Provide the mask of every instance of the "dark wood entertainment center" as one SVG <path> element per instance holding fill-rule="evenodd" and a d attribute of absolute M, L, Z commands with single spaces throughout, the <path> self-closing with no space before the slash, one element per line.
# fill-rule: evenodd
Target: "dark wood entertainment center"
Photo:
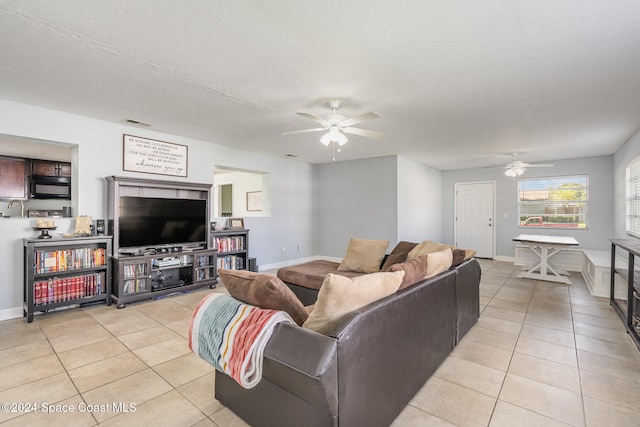
<path fill-rule="evenodd" d="M 217 283 L 216 260 L 216 249 L 211 247 L 210 222 L 210 197 L 211 185 L 194 183 L 140 179 L 135 178 L 110 176 L 106 178 L 108 185 L 108 234 L 113 235 L 113 253 L 112 260 L 114 273 L 112 291 L 112 298 L 117 304 L 117 308 L 123 308 L 127 303 L 145 299 L 155 298 L 172 293 L 181 292 L 203 287 L 215 288 Z M 137 247 L 120 247 L 120 227 L 121 197 L 139 197 L 192 200 L 206 200 L 206 217 L 204 225 L 204 240 L 195 242 L 184 242 L 161 244 Z"/>

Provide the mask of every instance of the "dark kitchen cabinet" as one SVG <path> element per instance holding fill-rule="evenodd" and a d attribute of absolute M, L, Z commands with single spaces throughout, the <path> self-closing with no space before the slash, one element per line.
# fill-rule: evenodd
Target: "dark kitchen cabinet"
<path fill-rule="evenodd" d="M 0 200 L 7 200 L 18 199 L 27 200 L 27 162 L 25 159 L 9 157 L 0 157 Z"/>
<path fill-rule="evenodd" d="M 53 176 L 70 177 L 71 175 L 71 163 L 50 161 L 44 160 L 31 160 L 31 175 Z"/>

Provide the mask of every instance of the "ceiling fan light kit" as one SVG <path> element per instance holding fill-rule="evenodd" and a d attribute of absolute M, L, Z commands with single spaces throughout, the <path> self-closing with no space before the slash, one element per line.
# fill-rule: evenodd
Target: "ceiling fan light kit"
<path fill-rule="evenodd" d="M 328 132 L 321 137 L 320 142 L 326 146 L 327 146 L 332 142 L 336 142 L 341 146 L 345 144 L 348 140 L 346 136 L 340 132 L 340 130 L 335 126 L 331 126 Z"/>
<path fill-rule="evenodd" d="M 505 166 L 505 172 L 504 172 L 506 176 L 514 178 L 521 175 L 530 167 L 552 167 L 554 164 L 532 164 L 519 161 L 515 160 L 518 153 L 511 153 L 512 158 L 512 162 L 511 162 Z"/>
<path fill-rule="evenodd" d="M 380 118 L 379 114 L 375 112 L 370 112 L 349 118 L 335 113 L 340 104 L 339 100 L 333 100 L 328 104 L 332 110 L 332 114 L 323 119 L 313 114 L 305 112 L 298 112 L 297 114 L 319 123 L 323 127 L 286 132 L 282 135 L 321 131 L 328 131 L 320 138 L 320 142 L 326 146 L 336 143 L 340 146 L 344 145 L 348 140 L 344 133 L 352 134 L 369 138 L 381 139 L 384 133 L 351 127 L 353 125 L 366 121 Z"/>
<path fill-rule="evenodd" d="M 512 167 L 510 168 L 505 170 L 505 175 L 509 177 L 514 177 L 522 175 L 526 170 L 526 169 L 519 167 Z"/>

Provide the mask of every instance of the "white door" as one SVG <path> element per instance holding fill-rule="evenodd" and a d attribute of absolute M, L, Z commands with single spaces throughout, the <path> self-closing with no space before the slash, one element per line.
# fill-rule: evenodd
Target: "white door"
<path fill-rule="evenodd" d="M 477 250 L 476 257 L 494 259 L 495 222 L 494 209 L 494 182 L 481 182 L 479 183 L 456 183 L 454 187 L 455 193 L 455 205 L 454 209 L 455 221 L 455 247 Z"/>

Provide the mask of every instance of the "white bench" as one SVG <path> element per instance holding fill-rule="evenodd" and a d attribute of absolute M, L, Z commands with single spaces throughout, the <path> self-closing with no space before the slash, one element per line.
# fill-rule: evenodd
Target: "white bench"
<path fill-rule="evenodd" d="M 582 273 L 591 294 L 594 296 L 610 298 L 610 274 L 611 256 L 610 251 L 582 249 L 583 256 Z M 626 281 L 618 274 L 616 274 L 615 285 L 615 299 L 627 300 Z M 616 253 L 616 267 L 622 268 L 626 268 L 627 264 L 627 260 Z"/>

